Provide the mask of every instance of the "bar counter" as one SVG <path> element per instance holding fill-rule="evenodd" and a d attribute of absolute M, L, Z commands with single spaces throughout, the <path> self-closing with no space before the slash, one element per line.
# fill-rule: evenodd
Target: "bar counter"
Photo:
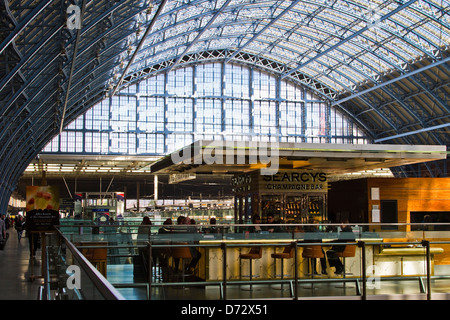
<path fill-rule="evenodd" d="M 239 259 L 239 254 L 249 252 L 251 246 L 262 245 L 262 257 L 252 261 L 252 280 L 281 279 L 281 259 L 273 259 L 270 254 L 282 252 L 285 247 L 290 245 L 293 241 L 297 241 L 297 270 L 299 278 L 311 277 L 310 260 L 301 256 L 306 245 L 319 245 L 306 242 L 302 239 L 280 239 L 239 239 L 199 240 L 199 250 L 202 254 L 198 267 L 198 276 L 207 281 L 223 280 L 223 253 L 222 244 L 226 244 L 226 266 L 227 280 L 246 280 L 250 279 L 249 268 L 249 259 Z M 383 277 L 390 276 L 426 276 L 426 255 L 425 248 L 417 247 L 387 248 L 382 238 L 362 238 L 350 243 L 361 241 L 365 242 L 366 269 L 366 275 Z M 345 273 L 348 278 L 361 276 L 362 253 L 360 248 L 356 248 L 355 256 L 345 258 Z M 294 258 L 283 260 L 283 279 L 294 279 Z M 327 260 L 327 275 L 322 275 L 320 259 L 316 259 L 316 269 L 319 274 L 313 277 L 326 278 L 343 277 L 334 273 L 334 268 L 330 268 Z M 321 246 L 325 254 L 337 240 L 336 238 L 323 238 Z M 434 274 L 434 255 L 444 253 L 443 248 L 431 248 L 431 274 Z"/>
<path fill-rule="evenodd" d="M 320 242 L 308 240 L 306 244 L 303 239 L 291 239 L 287 238 L 269 239 L 235 239 L 213 240 L 203 240 L 199 241 L 202 257 L 199 262 L 199 277 L 208 281 L 223 280 L 223 249 L 219 246 L 226 243 L 227 269 L 227 280 L 247 280 L 250 278 L 249 269 L 249 263 L 248 259 L 239 259 L 240 253 L 248 253 L 252 246 L 258 245 L 262 245 L 262 255 L 260 259 L 253 260 L 252 265 L 252 278 L 256 280 L 281 279 L 281 259 L 273 259 L 270 254 L 283 252 L 284 248 L 290 245 L 293 241 L 297 242 L 298 277 L 311 277 L 311 272 L 308 259 L 302 257 L 303 249 L 305 245 L 319 245 Z M 353 272 L 354 269 L 359 271 L 354 272 L 355 275 L 359 275 L 360 263 L 361 259 L 359 250 L 356 250 L 355 258 L 346 258 L 346 272 Z M 294 258 L 283 260 L 283 279 L 294 278 Z M 325 252 L 331 248 L 331 242 L 338 240 L 335 238 L 327 238 L 322 240 L 321 246 Z M 375 238 L 365 238 L 363 239 L 357 239 L 367 243 L 374 242 L 379 242 L 383 239 Z M 373 256 L 373 246 L 367 246 L 366 251 L 366 256 Z M 334 277 L 333 268 L 332 270 L 327 263 L 327 272 L 329 277 Z M 320 263 L 320 259 L 316 259 L 316 269 L 319 274 L 321 272 Z"/>
<path fill-rule="evenodd" d="M 195 245 L 201 254 L 195 273 L 201 279 L 208 281 L 223 281 L 223 250 L 222 246 L 226 246 L 226 272 L 227 280 L 246 280 L 250 278 L 249 259 L 239 259 L 240 254 L 249 252 L 252 246 L 262 246 L 262 253 L 261 258 L 252 260 L 252 280 L 263 280 L 280 279 L 282 273 L 284 279 L 293 279 L 295 274 L 294 263 L 294 257 L 283 260 L 283 270 L 281 274 L 281 259 L 272 258 L 272 253 L 279 253 L 295 241 L 297 245 L 297 274 L 299 278 L 311 277 L 310 261 L 302 256 L 305 246 L 320 245 L 325 253 L 334 245 L 345 245 L 346 242 L 354 244 L 360 241 L 365 242 L 366 275 L 383 277 L 388 276 L 426 276 L 426 251 L 419 244 L 413 245 L 405 243 L 400 247 L 391 247 L 391 243 L 381 237 L 377 233 L 369 232 L 355 235 L 356 239 L 342 240 L 338 233 L 281 233 L 259 234 L 232 233 L 216 234 L 191 234 L 188 240 L 185 234 L 158 235 L 152 240 L 153 245 L 164 244 L 183 244 Z M 357 248 L 354 256 L 345 258 L 345 277 L 361 277 L 362 253 L 361 248 Z M 330 268 L 327 260 L 327 275 L 322 275 L 320 259 L 316 259 L 316 269 L 319 274 L 313 277 L 328 278 L 342 277 L 342 275 L 335 275 L 334 268 Z M 441 248 L 432 247 L 430 251 L 431 263 L 431 274 L 434 274 L 434 256 L 445 251 Z"/>

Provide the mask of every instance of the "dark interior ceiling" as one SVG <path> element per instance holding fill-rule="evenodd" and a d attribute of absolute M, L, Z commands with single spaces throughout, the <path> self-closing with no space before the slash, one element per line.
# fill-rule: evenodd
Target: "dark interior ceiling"
<path fill-rule="evenodd" d="M 376 143 L 449 145 L 450 121 L 449 55 L 450 39 L 450 5 L 447 0 L 325 1 L 266 1 L 196 0 L 176 1 L 110 0 L 50 1 L 13 0 L 0 2 L 0 173 L 0 209 L 4 209 L 23 172 L 48 142 L 70 123 L 96 103 L 131 84 L 158 73 L 191 64 L 214 61 L 242 63 L 263 69 L 280 77 L 302 84 L 356 121 Z"/>
<path fill-rule="evenodd" d="M 27 168 L 20 181 L 17 194 L 20 198 L 25 198 L 26 185 L 45 185 L 58 186 L 61 198 L 72 199 L 75 193 L 96 192 L 124 192 L 127 199 L 154 199 L 154 184 L 156 175 L 158 184 L 157 199 L 214 199 L 233 196 L 231 177 L 259 169 L 310 170 L 327 173 L 327 181 L 332 181 L 372 175 L 379 176 L 392 176 L 389 168 L 446 159 L 446 146 L 419 146 L 374 144 L 376 145 L 355 145 L 316 143 L 279 143 L 268 145 L 263 142 L 241 142 L 239 146 L 226 147 L 227 142 L 209 141 L 198 141 L 165 157 L 155 160 L 150 157 L 135 156 L 131 157 L 63 155 L 53 155 L 43 154 Z M 270 156 L 270 163 L 264 164 L 265 160 L 251 158 L 252 151 L 264 147 L 268 149 L 263 153 Z M 192 174 L 195 179 L 170 184 L 169 175 L 184 174 Z M 214 159 L 207 159 L 213 149 Z M 200 155 L 203 161 L 198 161 Z"/>
<path fill-rule="evenodd" d="M 96 176 L 81 176 L 77 178 L 71 177 L 67 177 L 63 179 L 60 177 L 52 177 L 46 178 L 47 184 L 58 188 L 61 198 L 71 199 L 75 191 L 80 193 L 105 191 L 114 192 L 125 192 L 126 199 L 154 199 L 154 183 L 153 176 L 141 177 L 138 181 L 136 178 L 125 176 L 118 176 L 114 178 L 108 178 Z M 222 197 L 231 197 L 233 194 L 231 189 L 230 176 L 224 176 L 200 175 L 194 180 L 186 181 L 175 184 L 168 184 L 168 176 L 161 176 L 158 181 L 158 199 L 172 199 L 181 200 L 190 198 L 193 199 L 218 199 Z M 26 187 L 41 181 L 41 179 L 22 178 L 19 183 L 18 190 L 25 191 Z M 25 199 L 24 194 L 20 191 L 20 198 Z"/>

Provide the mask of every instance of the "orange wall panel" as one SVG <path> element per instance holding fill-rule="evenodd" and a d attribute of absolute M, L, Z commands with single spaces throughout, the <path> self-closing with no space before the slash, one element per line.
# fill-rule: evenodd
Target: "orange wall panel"
<path fill-rule="evenodd" d="M 352 180 L 335 182 L 331 183 L 331 188 L 329 192 L 329 210 L 332 220 L 334 213 L 337 221 L 342 214 L 349 215 L 354 222 L 372 222 L 372 209 L 374 205 L 380 206 L 381 200 L 397 200 L 398 212 L 398 223 L 410 223 L 410 213 L 416 211 L 430 212 L 437 211 L 446 211 L 450 212 L 450 178 L 367 178 Z M 371 200 L 371 188 L 379 188 L 380 200 Z"/>
<path fill-rule="evenodd" d="M 398 214 L 398 223 L 410 223 L 410 213 L 416 211 L 423 211 L 427 212 L 440 211 L 450 211 L 450 178 L 368 178 L 367 189 L 369 196 L 368 206 L 369 218 L 371 222 L 371 211 L 373 205 L 380 205 L 380 200 L 392 200 L 397 200 Z M 379 188 L 380 199 L 375 201 L 370 199 L 370 194 L 371 188 Z M 406 232 L 410 229 L 408 225 Z"/>

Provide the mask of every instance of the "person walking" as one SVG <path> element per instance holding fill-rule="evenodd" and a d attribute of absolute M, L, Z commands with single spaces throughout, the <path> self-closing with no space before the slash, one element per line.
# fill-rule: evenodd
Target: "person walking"
<path fill-rule="evenodd" d="M 16 219 L 15 223 L 14 223 L 16 231 L 17 231 L 18 239 L 19 243 L 21 240 L 24 228 L 24 222 L 23 217 L 19 215 Z"/>

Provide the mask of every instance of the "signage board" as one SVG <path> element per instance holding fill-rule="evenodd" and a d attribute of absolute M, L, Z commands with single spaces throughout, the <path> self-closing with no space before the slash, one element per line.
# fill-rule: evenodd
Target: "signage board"
<path fill-rule="evenodd" d="M 258 171 L 235 176 L 231 180 L 233 189 L 235 193 L 255 192 L 296 193 L 322 192 L 326 193 L 328 190 L 327 176 L 325 172 L 317 171 L 295 170 L 281 170 L 277 173 L 272 175 L 263 175 Z"/>
<path fill-rule="evenodd" d="M 185 173 L 183 174 L 170 174 L 169 177 L 169 184 L 175 184 L 179 182 L 196 179 L 196 174 L 194 173 Z"/>
<path fill-rule="evenodd" d="M 60 201 L 58 189 L 51 186 L 26 186 L 26 229 L 30 231 L 37 231 L 39 232 L 54 231 L 54 225 L 59 225 L 59 215 Z"/>
<path fill-rule="evenodd" d="M 262 175 L 260 179 L 260 192 L 267 191 L 296 192 L 327 192 L 328 188 L 327 183 L 327 176 L 325 172 L 309 171 L 281 171 L 273 175 Z"/>
<path fill-rule="evenodd" d="M 54 231 L 54 226 L 59 224 L 59 212 L 55 210 L 51 210 L 45 209 L 46 210 L 39 209 L 35 209 L 26 212 L 26 229 L 30 231 L 47 232 Z"/>

